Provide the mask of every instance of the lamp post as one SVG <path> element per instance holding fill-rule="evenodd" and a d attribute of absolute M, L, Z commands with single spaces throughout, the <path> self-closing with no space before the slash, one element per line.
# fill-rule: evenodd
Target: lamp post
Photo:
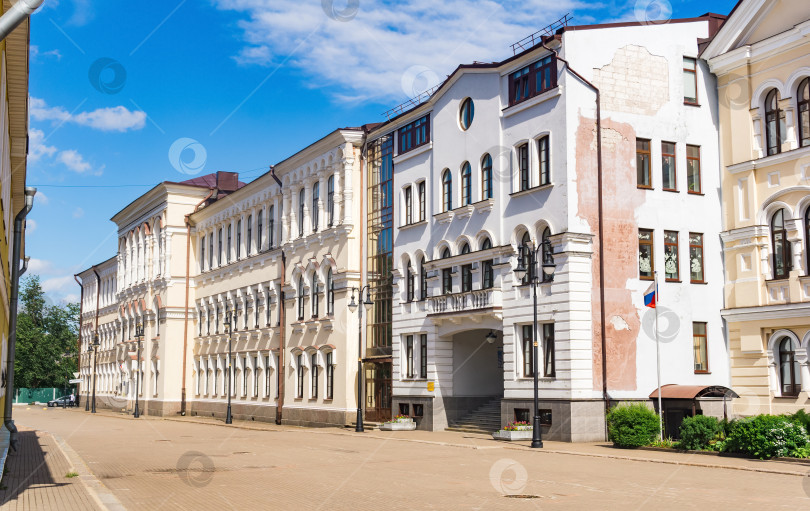
<path fill-rule="evenodd" d="M 530 278 L 529 282 L 532 286 L 533 292 L 533 321 L 532 338 L 533 344 L 532 357 L 533 361 L 532 366 L 534 389 L 534 408 L 533 431 L 531 448 L 543 448 L 542 436 L 539 413 L 539 384 L 538 375 L 539 347 L 537 337 L 538 322 L 537 311 L 537 286 L 543 281 L 538 278 L 537 266 L 538 252 L 543 248 L 544 254 L 542 265 L 543 273 L 549 276 L 553 275 L 555 268 L 550 241 L 545 238 L 540 245 L 535 247 L 533 241 L 530 246 L 522 245 L 518 248 L 518 265 L 514 271 L 516 278 L 521 281 L 526 275 L 527 269 L 524 265 L 524 256 L 528 257 L 528 265 Z"/>
<path fill-rule="evenodd" d="M 358 361 L 357 394 L 357 405 L 356 432 L 364 432 L 362 412 L 363 384 L 362 357 L 362 314 L 363 308 L 358 307 L 358 305 L 355 301 L 354 292 L 358 291 L 358 301 L 362 300 L 363 291 L 366 291 L 366 298 L 362 303 L 365 309 L 369 310 L 373 303 L 370 297 L 370 288 L 367 284 L 359 289 L 352 287 L 352 293 L 351 300 L 348 306 L 351 312 L 358 311 Z"/>
<path fill-rule="evenodd" d="M 226 308 L 225 317 L 223 323 L 226 328 L 226 332 L 228 336 L 228 348 L 227 377 L 227 386 L 228 390 L 227 395 L 227 410 L 225 424 L 232 424 L 231 401 L 232 388 L 231 390 L 233 376 L 232 371 L 232 338 L 231 334 L 233 325 L 236 321 L 236 314 L 239 308 L 235 306 L 233 312 Z"/>
<path fill-rule="evenodd" d="M 93 353 L 93 374 L 92 381 L 93 379 L 92 388 L 92 406 L 91 413 L 96 413 L 96 400 L 95 396 L 96 392 L 96 370 L 97 352 L 100 345 L 99 338 L 96 332 L 94 336 L 93 345 L 92 343 Z"/>
<path fill-rule="evenodd" d="M 86 390 L 85 411 L 90 411 L 90 392 L 89 377 L 88 380 L 88 384 Z M 88 343 L 87 352 L 88 355 L 91 355 L 93 351 L 92 344 L 93 343 Z M 89 372 L 89 367 L 90 365 L 88 362 L 88 370 Z"/>
<path fill-rule="evenodd" d="M 136 396 L 135 409 L 133 415 L 134 418 L 140 418 L 139 407 L 139 388 L 141 368 L 141 358 L 140 354 L 141 350 L 141 342 L 144 335 L 144 325 L 140 322 L 135 325 L 135 336 L 137 340 L 136 379 Z"/>

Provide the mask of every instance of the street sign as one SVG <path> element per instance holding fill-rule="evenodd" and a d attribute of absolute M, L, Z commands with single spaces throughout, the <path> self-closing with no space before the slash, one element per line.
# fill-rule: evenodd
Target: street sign
<path fill-rule="evenodd" d="M 82 379 L 78 378 L 74 379 L 69 380 L 69 383 L 73 384 L 76 383 L 81 383 L 82 381 Z"/>
<path fill-rule="evenodd" d="M 78 372 L 74 372 L 72 373 L 74 377 L 75 378 L 79 378 L 80 373 Z"/>

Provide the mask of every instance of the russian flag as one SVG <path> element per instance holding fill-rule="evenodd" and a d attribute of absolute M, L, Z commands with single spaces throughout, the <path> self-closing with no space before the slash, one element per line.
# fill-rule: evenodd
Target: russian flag
<path fill-rule="evenodd" d="M 644 305 L 651 308 L 656 308 L 657 294 L 655 283 L 654 283 L 644 292 Z"/>

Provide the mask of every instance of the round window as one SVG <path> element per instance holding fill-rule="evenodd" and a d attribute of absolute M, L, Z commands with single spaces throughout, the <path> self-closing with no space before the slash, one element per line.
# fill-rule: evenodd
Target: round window
<path fill-rule="evenodd" d="M 461 103 L 460 112 L 460 124 L 463 130 L 467 130 L 472 123 L 474 116 L 474 106 L 473 102 L 471 98 L 467 98 Z"/>

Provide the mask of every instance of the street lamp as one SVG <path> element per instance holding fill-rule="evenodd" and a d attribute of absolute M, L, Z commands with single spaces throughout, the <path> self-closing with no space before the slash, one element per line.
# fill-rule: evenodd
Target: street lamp
<path fill-rule="evenodd" d="M 97 352 L 100 345 L 99 338 L 96 332 L 94 336 L 92 347 L 93 351 L 93 365 L 92 402 L 92 406 L 91 413 L 96 413 L 96 400 L 95 396 L 96 392 L 96 370 Z"/>
<path fill-rule="evenodd" d="M 233 312 L 226 308 L 225 317 L 223 323 L 226 328 L 226 333 L 228 336 L 228 341 L 227 386 L 228 390 L 227 395 L 227 410 L 225 424 L 232 424 L 231 401 L 232 388 L 231 390 L 233 376 L 232 371 L 232 336 L 231 336 L 233 324 L 237 321 L 236 316 L 239 307 L 235 306 Z"/>
<path fill-rule="evenodd" d="M 523 260 L 524 256 L 528 258 L 529 280 L 533 290 L 533 323 L 532 336 L 533 346 L 532 355 L 533 361 L 532 365 L 534 384 L 534 408 L 533 431 L 531 448 L 543 448 L 542 436 L 539 413 L 539 389 L 538 372 L 539 350 L 537 336 L 538 325 L 537 310 L 537 286 L 543 281 L 538 278 L 537 266 L 538 252 L 543 249 L 542 269 L 545 275 L 552 276 L 555 269 L 550 241 L 546 237 L 539 246 L 535 247 L 533 242 L 529 245 L 521 245 L 518 249 L 518 265 L 514 271 L 516 278 L 522 281 L 528 272 Z"/>
<path fill-rule="evenodd" d="M 363 380 L 362 361 L 362 314 L 363 308 L 359 308 L 354 295 L 357 290 L 358 292 L 358 301 L 362 300 L 363 291 L 366 291 L 366 298 L 362 303 L 365 309 L 369 311 L 374 302 L 370 299 L 370 286 L 367 285 L 359 289 L 352 288 L 351 302 L 347 305 L 352 313 L 358 310 L 358 360 L 357 393 L 357 405 L 356 432 L 364 432 L 362 412 Z"/>
<path fill-rule="evenodd" d="M 139 388 L 141 368 L 141 358 L 140 354 L 141 350 L 141 342 L 144 335 L 144 327 L 142 322 L 140 322 L 135 324 L 135 336 L 137 340 L 136 380 L 136 398 L 135 409 L 133 415 L 134 418 L 140 418 L 139 407 Z"/>

